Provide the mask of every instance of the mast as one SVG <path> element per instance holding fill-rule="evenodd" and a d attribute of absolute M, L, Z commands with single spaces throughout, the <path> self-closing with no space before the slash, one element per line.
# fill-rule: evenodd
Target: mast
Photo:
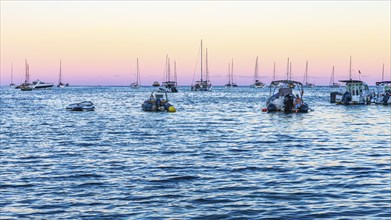
<path fill-rule="evenodd" d="M 13 84 L 13 63 L 11 63 L 11 84 Z M 383 64 L 383 68 L 384 70 L 384 66 Z M 384 71 L 383 70 L 383 72 L 384 72 Z"/>
<path fill-rule="evenodd" d="M 383 62 L 382 75 L 382 81 L 384 81 L 384 64 Z"/>
<path fill-rule="evenodd" d="M 210 80 L 209 79 L 208 63 L 208 50 L 206 47 L 206 81 Z"/>
<path fill-rule="evenodd" d="M 59 84 L 61 84 L 61 83 L 62 79 L 61 81 L 62 75 L 62 71 L 61 62 L 61 58 L 60 60 L 60 66 L 59 79 Z"/>
<path fill-rule="evenodd" d="M 289 80 L 293 79 L 292 78 L 292 62 L 290 62 L 290 66 L 289 75 Z"/>
<path fill-rule="evenodd" d="M 233 70 L 233 59 L 232 57 L 231 70 L 231 79 L 232 85 L 234 83 Z"/>
<path fill-rule="evenodd" d="M 288 81 L 289 77 L 289 58 L 288 56 L 287 65 L 287 69 L 286 78 Z"/>
<path fill-rule="evenodd" d="M 136 82 L 138 86 L 139 84 L 139 77 L 140 79 L 139 72 L 139 66 L 138 57 L 137 59 L 137 75 Z"/>
<path fill-rule="evenodd" d="M 275 61 L 274 63 L 273 74 L 273 81 L 277 80 L 276 79 L 275 65 Z"/>
<path fill-rule="evenodd" d="M 349 75 L 349 79 L 352 80 L 351 73 L 351 68 L 352 60 L 350 55 L 350 62 Z"/>
<path fill-rule="evenodd" d="M 330 85 L 332 85 L 333 87 L 334 83 L 334 67 L 333 65 L 332 71 L 331 80 L 330 81 Z"/>
<path fill-rule="evenodd" d="M 255 70 L 254 75 L 254 81 L 255 83 L 258 78 L 258 55 L 256 58 Z"/>
<path fill-rule="evenodd" d="M 201 42 L 201 83 L 203 80 L 202 76 L 203 78 L 203 71 L 202 58 L 203 49 L 202 46 L 202 39 Z"/>
<path fill-rule="evenodd" d="M 174 77 L 175 83 L 177 86 L 177 76 L 176 65 L 176 61 L 174 61 Z"/>
<path fill-rule="evenodd" d="M 305 74 L 305 84 L 309 83 L 308 82 L 308 61 L 306 61 L 306 65 Z"/>
<path fill-rule="evenodd" d="M 171 79 L 170 74 L 170 58 L 168 58 L 168 66 L 167 73 L 168 81 L 166 82 L 171 82 L 171 81 L 170 77 Z"/>
<path fill-rule="evenodd" d="M 228 84 L 231 84 L 230 79 L 231 79 L 230 76 L 231 72 L 230 74 L 231 70 L 230 72 L 230 63 L 228 63 L 228 80 L 229 78 Z"/>

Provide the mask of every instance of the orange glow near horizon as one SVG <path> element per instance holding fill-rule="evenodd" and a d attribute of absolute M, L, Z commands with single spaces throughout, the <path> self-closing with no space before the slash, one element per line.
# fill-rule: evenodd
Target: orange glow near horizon
<path fill-rule="evenodd" d="M 352 56 L 352 64 L 353 76 L 358 77 L 358 69 L 362 73 L 361 79 L 373 85 L 377 81 L 381 80 L 382 66 L 385 65 L 385 75 L 387 80 L 391 79 L 390 68 L 390 1 L 331 2 L 199 1 L 184 2 L 174 1 L 159 2 L 155 1 L 95 1 L 60 1 L 48 2 L 44 1 L 28 2 L 1 1 L 1 85 L 8 85 L 10 81 L 10 69 L 13 62 L 14 76 L 14 84 L 24 81 L 24 60 L 27 59 L 30 65 L 31 78 L 55 83 L 58 81 L 59 63 L 62 59 L 63 81 L 75 85 L 128 85 L 135 80 L 136 59 L 139 58 L 142 85 L 151 85 L 153 81 L 162 81 L 166 54 L 170 56 L 172 63 L 176 59 L 179 85 L 191 85 L 201 39 L 204 41 L 204 48 L 208 48 L 210 78 L 214 85 L 224 85 L 227 80 L 227 65 L 233 57 L 235 80 L 240 85 L 248 85 L 252 83 L 256 56 L 259 56 L 259 66 L 261 81 L 269 83 L 272 77 L 273 62 L 276 62 L 276 70 L 278 78 L 284 78 L 286 73 L 286 64 L 288 56 L 292 62 L 293 79 L 303 81 L 306 60 L 308 60 L 310 81 L 320 85 L 328 85 L 333 65 L 335 65 L 335 79 L 347 79 L 349 69 L 349 57 Z M 199 66 L 194 79 L 199 78 Z"/>

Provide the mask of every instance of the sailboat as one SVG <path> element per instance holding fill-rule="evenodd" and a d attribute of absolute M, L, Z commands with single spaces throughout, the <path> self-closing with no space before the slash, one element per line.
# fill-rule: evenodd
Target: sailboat
<path fill-rule="evenodd" d="M 228 83 L 224 86 L 227 87 L 231 87 L 232 85 L 231 80 L 231 76 L 230 63 L 228 65 Z"/>
<path fill-rule="evenodd" d="M 256 60 L 254 75 L 254 84 L 250 86 L 252 87 L 255 88 L 262 88 L 266 85 L 259 80 L 258 69 L 258 57 L 257 55 Z"/>
<path fill-rule="evenodd" d="M 13 82 L 13 62 L 11 65 L 11 82 L 9 86 L 12 88 L 16 87 L 15 86 L 15 84 Z"/>
<path fill-rule="evenodd" d="M 62 84 L 62 72 L 61 63 L 61 59 L 60 62 L 60 67 L 59 78 L 59 82 L 57 86 L 57 87 L 64 88 L 66 86 L 63 82 Z"/>
<path fill-rule="evenodd" d="M 136 69 L 137 73 L 135 74 L 137 74 L 136 78 L 136 82 L 131 83 L 130 87 L 134 89 L 136 89 L 140 88 L 140 83 L 139 85 L 140 77 L 139 66 L 138 57 L 137 59 L 137 71 Z"/>
<path fill-rule="evenodd" d="M 25 60 L 25 79 L 24 83 L 23 83 L 19 86 L 17 87 L 19 88 L 23 91 L 30 91 L 32 90 L 32 86 L 30 82 L 29 67 L 29 63 L 28 65 L 27 60 Z"/>
<path fill-rule="evenodd" d="M 202 40 L 201 41 L 201 47 L 200 51 L 201 59 L 201 64 L 200 79 L 201 80 L 197 81 L 191 85 L 191 91 L 211 91 L 212 87 L 212 85 L 210 81 L 209 80 L 208 61 L 208 53 L 206 48 L 206 70 L 205 72 L 206 78 L 204 81 L 203 76 L 203 61 L 202 57 L 203 53 Z"/>
<path fill-rule="evenodd" d="M 224 85 L 227 87 L 237 87 L 237 85 L 238 84 L 234 83 L 233 70 L 233 58 L 232 61 L 231 66 L 228 76 L 229 80 L 228 84 Z"/>
<path fill-rule="evenodd" d="M 306 66 L 304 80 L 304 87 L 311 88 L 315 86 L 315 84 L 311 83 L 308 82 L 308 61 L 306 61 Z"/>
<path fill-rule="evenodd" d="M 337 88 L 341 86 L 340 85 L 339 83 L 335 83 L 334 80 L 334 65 L 332 71 L 332 72 L 330 80 L 329 87 L 333 88 Z"/>
<path fill-rule="evenodd" d="M 171 79 L 170 64 L 170 59 L 167 54 L 166 57 L 166 62 L 165 75 L 166 81 L 161 84 L 167 89 L 167 92 L 174 92 L 172 93 L 178 92 L 177 88 L 176 73 L 176 61 L 175 64 L 174 70 L 175 68 L 174 75 L 174 80 Z"/>

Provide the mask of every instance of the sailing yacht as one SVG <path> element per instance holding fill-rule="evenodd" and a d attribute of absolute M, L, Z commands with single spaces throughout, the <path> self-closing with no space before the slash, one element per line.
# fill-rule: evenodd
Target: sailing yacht
<path fill-rule="evenodd" d="M 130 87 L 134 89 L 136 89 L 140 88 L 140 83 L 139 85 L 140 77 L 139 66 L 138 57 L 137 59 L 137 71 L 136 69 L 137 73 L 135 74 L 137 74 L 136 78 L 136 82 L 131 83 Z"/>
<path fill-rule="evenodd" d="M 266 85 L 259 80 L 258 69 L 258 57 L 257 55 L 256 60 L 254 75 L 254 84 L 250 86 L 252 87 L 255 88 L 262 88 Z"/>
<path fill-rule="evenodd" d="M 23 91 L 31 91 L 32 89 L 32 87 L 30 82 L 29 67 L 29 63 L 28 65 L 27 60 L 25 60 L 25 79 L 24 83 L 23 83 L 20 85 L 15 88 L 17 88 L 21 89 Z"/>
<path fill-rule="evenodd" d="M 224 86 L 229 87 L 237 87 L 237 85 L 238 84 L 234 83 L 233 70 L 233 60 L 232 58 L 231 68 L 229 68 L 229 72 L 228 74 L 229 82 Z"/>
<path fill-rule="evenodd" d="M 174 62 L 174 80 L 171 79 L 170 66 L 170 59 L 167 54 L 166 56 L 166 60 L 165 77 L 166 81 L 161 84 L 167 89 L 167 92 L 171 92 L 175 93 L 178 92 L 177 88 L 177 84 L 176 67 L 176 62 Z"/>
<path fill-rule="evenodd" d="M 211 91 L 212 87 L 212 85 L 210 81 L 209 81 L 208 62 L 208 57 L 207 48 L 206 51 L 206 70 L 205 72 L 206 78 L 204 81 L 203 76 L 203 61 L 202 57 L 203 53 L 202 40 L 201 41 L 201 47 L 200 51 L 201 59 L 201 64 L 200 79 L 201 80 L 197 81 L 191 85 L 191 91 Z"/>
<path fill-rule="evenodd" d="M 311 88 L 315 86 L 315 84 L 311 83 L 308 82 L 308 61 L 306 61 L 306 66 L 304 80 L 304 87 Z"/>
<path fill-rule="evenodd" d="M 61 63 L 61 59 L 60 61 L 60 65 L 59 78 L 59 82 L 57 86 L 58 87 L 63 88 L 67 85 L 63 83 L 62 82 L 62 72 Z"/>
<path fill-rule="evenodd" d="M 16 87 L 15 86 L 15 84 L 13 82 L 13 64 L 11 64 L 11 82 L 9 86 L 12 88 Z"/>
<path fill-rule="evenodd" d="M 329 87 L 333 88 L 337 88 L 341 86 L 340 85 L 339 83 L 335 83 L 334 80 L 334 65 L 332 71 L 332 72 L 330 80 Z"/>

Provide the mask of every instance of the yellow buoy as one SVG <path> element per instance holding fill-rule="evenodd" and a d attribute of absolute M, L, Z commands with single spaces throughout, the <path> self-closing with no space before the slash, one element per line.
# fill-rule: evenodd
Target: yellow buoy
<path fill-rule="evenodd" d="M 168 111 L 169 112 L 176 112 L 176 108 L 173 106 L 169 106 Z"/>

